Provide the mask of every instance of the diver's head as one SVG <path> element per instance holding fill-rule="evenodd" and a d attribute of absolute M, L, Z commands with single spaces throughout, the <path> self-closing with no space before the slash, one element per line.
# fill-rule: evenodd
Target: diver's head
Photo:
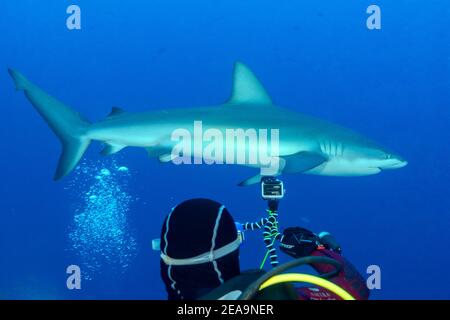
<path fill-rule="evenodd" d="M 218 202 L 207 199 L 190 199 L 174 207 L 164 221 L 161 234 L 161 275 L 166 287 L 170 299 L 196 299 L 206 294 L 226 281 L 240 273 L 239 264 L 239 246 L 240 242 L 234 221 L 227 209 Z"/>

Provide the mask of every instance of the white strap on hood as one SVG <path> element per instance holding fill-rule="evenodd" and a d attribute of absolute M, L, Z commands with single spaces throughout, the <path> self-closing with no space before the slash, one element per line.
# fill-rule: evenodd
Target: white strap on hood
<path fill-rule="evenodd" d="M 213 251 L 209 251 L 199 255 L 191 258 L 179 259 L 174 259 L 163 253 L 161 253 L 161 258 L 166 265 L 171 266 L 195 265 L 205 263 L 212 262 L 238 249 L 241 243 L 241 238 L 238 236 L 235 240 L 228 244 L 220 248 Z"/>

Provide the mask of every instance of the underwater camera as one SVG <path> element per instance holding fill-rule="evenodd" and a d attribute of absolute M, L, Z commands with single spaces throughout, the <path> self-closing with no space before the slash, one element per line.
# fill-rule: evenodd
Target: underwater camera
<path fill-rule="evenodd" d="M 261 183 L 261 190 L 262 198 L 265 200 L 279 200 L 283 198 L 285 190 L 284 189 L 283 182 L 280 180 L 274 177 L 270 176 L 267 176 L 262 178 Z"/>

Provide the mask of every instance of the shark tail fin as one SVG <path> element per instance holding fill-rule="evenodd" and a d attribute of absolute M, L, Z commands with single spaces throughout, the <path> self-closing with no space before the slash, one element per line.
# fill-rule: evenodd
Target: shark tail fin
<path fill-rule="evenodd" d="M 75 111 L 61 102 L 46 93 L 27 79 L 21 74 L 15 70 L 9 69 L 9 73 L 14 81 L 17 90 L 23 90 L 28 99 L 60 140 L 62 145 L 62 151 L 56 171 L 54 176 L 54 180 L 59 180 L 71 172 L 77 165 L 90 143 L 90 139 L 85 136 L 90 125 L 91 124 Z"/>

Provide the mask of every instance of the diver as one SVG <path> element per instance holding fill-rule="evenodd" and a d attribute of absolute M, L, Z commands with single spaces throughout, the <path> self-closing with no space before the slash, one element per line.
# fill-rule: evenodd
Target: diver
<path fill-rule="evenodd" d="M 225 206 L 215 201 L 207 199 L 192 199 L 181 203 L 172 209 L 165 220 L 162 229 L 160 241 L 161 261 L 160 259 L 161 277 L 165 284 L 169 300 L 194 300 L 201 299 L 214 300 L 218 299 L 233 300 L 238 299 L 249 286 L 266 273 L 262 270 L 253 270 L 241 272 L 239 261 L 239 249 L 242 239 L 235 222 Z M 354 298 L 364 300 L 369 298 L 369 292 L 363 278 L 356 270 L 341 254 L 341 248 L 327 232 L 317 235 L 306 229 L 298 227 L 285 228 L 280 237 L 279 246 L 281 251 L 296 259 L 304 257 L 326 257 L 337 261 L 341 266 L 338 272 L 328 280 L 345 290 Z M 314 286 L 295 288 L 291 283 L 272 286 L 258 292 L 254 299 L 336 300 L 341 298 L 325 288 Z M 321 275 L 332 272 L 334 266 L 312 262 L 311 266 Z"/>

